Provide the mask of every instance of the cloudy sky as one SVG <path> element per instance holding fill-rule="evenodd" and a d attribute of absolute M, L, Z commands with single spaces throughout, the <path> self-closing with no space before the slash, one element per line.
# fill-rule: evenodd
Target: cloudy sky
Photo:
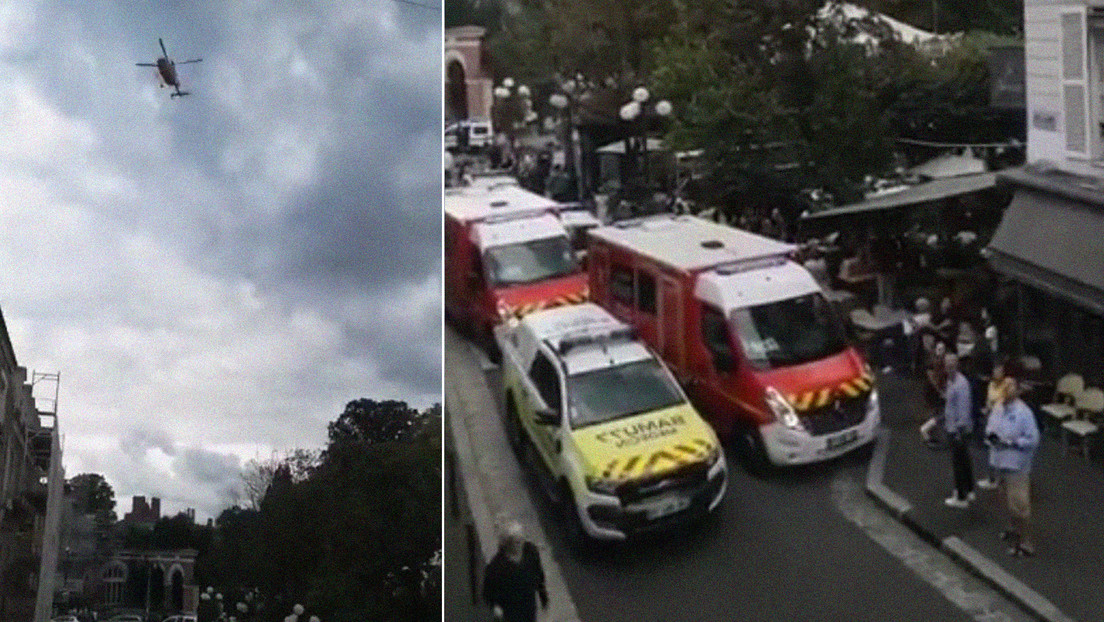
<path fill-rule="evenodd" d="M 242 462 L 288 449 L 323 447 L 326 427 L 353 398 L 402 399 L 420 409 L 440 400 L 440 12 L 392 0 L 265 2 L 260 1 L 4 0 L 0 6 L 0 303 L 19 365 L 40 372 L 60 372 L 59 416 L 67 475 L 101 472 L 115 489 L 120 516 L 130 509 L 130 495 L 160 496 L 164 514 L 192 507 L 204 518 L 234 502 Z M 159 36 L 174 60 L 202 57 L 203 62 L 177 67 L 189 97 L 171 100 L 150 67 L 134 66 L 160 57 Z"/>

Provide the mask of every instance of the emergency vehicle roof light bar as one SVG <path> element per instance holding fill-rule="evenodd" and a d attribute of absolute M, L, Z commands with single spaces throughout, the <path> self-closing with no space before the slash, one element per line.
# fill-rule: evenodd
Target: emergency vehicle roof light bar
<path fill-rule="evenodd" d="M 536 209 L 521 211 L 508 214 L 497 214 L 480 219 L 480 222 L 487 224 L 495 224 L 524 219 L 532 218 L 549 214 L 547 209 Z"/>
<path fill-rule="evenodd" d="M 635 341 L 637 337 L 636 331 L 630 327 L 623 327 L 599 332 L 585 330 L 574 333 L 569 333 L 560 339 L 558 351 L 560 356 L 564 356 L 572 349 L 586 345 L 627 341 Z"/>
<path fill-rule="evenodd" d="M 742 272 L 776 266 L 785 264 L 789 258 L 789 253 L 755 257 L 718 265 L 714 269 L 717 274 L 724 275 L 730 275 Z"/>
<path fill-rule="evenodd" d="M 673 214 L 653 214 L 648 215 L 624 219 L 611 223 L 611 226 L 622 229 L 626 229 L 641 226 L 650 221 L 671 221 L 678 222 L 686 220 L 685 215 Z"/>
<path fill-rule="evenodd" d="M 491 192 L 503 187 L 518 186 L 521 184 L 516 180 L 504 180 L 488 185 L 487 190 Z"/>

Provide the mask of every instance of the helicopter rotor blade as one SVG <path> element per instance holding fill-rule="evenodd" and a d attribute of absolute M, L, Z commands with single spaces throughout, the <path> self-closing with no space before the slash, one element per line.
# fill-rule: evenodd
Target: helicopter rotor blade
<path fill-rule="evenodd" d="M 158 66 L 154 63 L 136 63 L 136 66 L 142 66 L 155 67 Z"/>
<path fill-rule="evenodd" d="M 159 42 L 161 48 L 163 52 L 163 56 L 167 58 L 168 56 L 167 52 L 162 39 L 158 38 Z"/>
<path fill-rule="evenodd" d="M 183 64 L 196 63 L 200 62 L 204 59 L 192 59 L 190 60 L 175 62 L 175 64 L 179 65 Z"/>

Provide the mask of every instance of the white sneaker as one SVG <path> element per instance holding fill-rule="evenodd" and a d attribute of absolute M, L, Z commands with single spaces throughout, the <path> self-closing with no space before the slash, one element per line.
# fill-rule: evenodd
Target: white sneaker
<path fill-rule="evenodd" d="M 966 498 L 967 503 L 968 502 L 972 502 L 976 500 L 976 496 L 975 492 L 971 491 L 972 492 L 969 492 Z"/>
<path fill-rule="evenodd" d="M 945 505 L 951 507 L 963 509 L 969 507 L 969 503 L 967 500 L 963 500 L 954 495 L 944 500 Z"/>
<path fill-rule="evenodd" d="M 982 489 L 991 490 L 997 488 L 997 482 L 991 480 L 987 478 L 978 481 L 977 486 Z"/>

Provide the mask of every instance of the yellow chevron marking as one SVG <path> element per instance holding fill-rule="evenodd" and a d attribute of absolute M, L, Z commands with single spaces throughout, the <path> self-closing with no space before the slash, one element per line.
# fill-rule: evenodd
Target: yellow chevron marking
<path fill-rule="evenodd" d="M 640 460 L 641 456 L 639 454 L 631 457 L 626 461 L 621 471 L 621 478 L 625 479 L 631 476 L 633 469 Z"/>
<path fill-rule="evenodd" d="M 844 393 L 848 396 L 853 398 L 858 396 L 862 391 L 855 384 L 851 383 L 843 383 L 840 387 Z"/>
<path fill-rule="evenodd" d="M 641 475 L 649 475 L 656 472 L 658 470 L 656 466 L 661 460 L 665 459 L 668 461 L 673 462 L 677 465 L 681 464 L 678 460 L 665 451 L 661 450 L 653 454 L 652 455 L 645 464 L 642 471 Z"/>
<path fill-rule="evenodd" d="M 703 456 L 696 447 L 683 444 L 674 445 L 674 449 L 681 453 L 685 463 L 687 462 L 700 460 Z"/>
<path fill-rule="evenodd" d="M 826 405 L 831 398 L 832 392 L 831 388 L 827 388 L 820 391 L 816 402 L 816 407 L 820 408 Z"/>
<path fill-rule="evenodd" d="M 618 463 L 618 459 L 614 459 L 607 464 L 602 474 L 603 479 L 607 479 L 611 477 Z"/>
<path fill-rule="evenodd" d="M 803 411 L 809 409 L 813 400 L 815 397 L 815 392 L 808 392 L 801 395 L 794 406 L 796 410 Z"/>

